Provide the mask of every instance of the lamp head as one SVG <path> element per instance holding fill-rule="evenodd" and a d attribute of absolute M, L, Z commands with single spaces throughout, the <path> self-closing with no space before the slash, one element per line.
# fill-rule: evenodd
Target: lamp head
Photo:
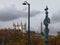
<path fill-rule="evenodd" d="M 24 1 L 23 5 L 31 5 L 26 1 Z"/>
<path fill-rule="evenodd" d="M 23 3 L 23 5 L 26 5 L 26 3 Z"/>
<path fill-rule="evenodd" d="M 46 6 L 45 10 L 48 10 L 48 6 Z"/>

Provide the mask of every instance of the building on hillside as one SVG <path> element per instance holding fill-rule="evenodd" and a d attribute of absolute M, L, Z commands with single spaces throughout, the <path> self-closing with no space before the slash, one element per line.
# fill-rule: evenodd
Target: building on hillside
<path fill-rule="evenodd" d="M 60 32 L 57 32 L 57 35 L 60 35 Z"/>
<path fill-rule="evenodd" d="M 23 25 L 21 21 L 20 26 L 17 22 L 17 26 L 14 22 L 13 25 L 13 29 L 17 30 L 18 31 L 22 31 L 20 32 L 26 33 L 26 23 Z"/>

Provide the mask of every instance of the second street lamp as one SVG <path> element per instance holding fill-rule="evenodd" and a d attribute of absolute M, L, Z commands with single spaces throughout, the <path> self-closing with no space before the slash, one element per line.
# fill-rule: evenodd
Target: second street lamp
<path fill-rule="evenodd" d="M 50 23 L 50 18 L 48 16 L 48 7 L 46 5 L 45 12 L 46 16 L 44 20 L 45 30 L 44 28 L 44 33 L 45 41 L 45 45 L 49 45 L 49 41 L 48 38 L 49 34 L 49 30 L 48 26 Z"/>
<path fill-rule="evenodd" d="M 28 45 L 30 45 L 30 4 L 26 1 L 22 4 L 24 5 L 28 5 Z"/>

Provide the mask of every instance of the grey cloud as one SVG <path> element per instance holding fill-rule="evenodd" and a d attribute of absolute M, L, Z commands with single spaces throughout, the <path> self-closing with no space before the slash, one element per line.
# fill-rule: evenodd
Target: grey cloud
<path fill-rule="evenodd" d="M 38 11 L 31 11 L 31 17 L 32 17 L 42 12 Z"/>
<path fill-rule="evenodd" d="M 60 23 L 53 23 L 55 24 L 50 24 L 49 27 L 50 34 L 55 34 L 53 35 L 57 34 L 58 31 L 59 33 L 60 29 Z"/>
<path fill-rule="evenodd" d="M 52 23 L 60 23 L 60 11 L 59 11 L 55 13 L 54 13 L 51 20 Z"/>
<path fill-rule="evenodd" d="M 57 34 L 58 31 L 60 31 L 60 11 L 55 12 L 53 15 L 52 15 L 50 27 L 49 26 L 50 30 L 50 34 Z"/>
<path fill-rule="evenodd" d="M 29 15 L 26 14 L 28 13 L 23 11 L 17 10 L 15 6 L 11 6 L 13 7 L 7 7 L 2 10 L 0 10 L 0 21 L 8 21 L 20 18 L 25 18 Z M 31 17 L 32 17 L 40 13 L 40 11 L 31 11 Z"/>

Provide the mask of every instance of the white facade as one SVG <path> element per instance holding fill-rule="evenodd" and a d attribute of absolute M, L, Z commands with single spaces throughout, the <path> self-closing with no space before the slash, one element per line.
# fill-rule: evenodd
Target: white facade
<path fill-rule="evenodd" d="M 19 30 L 24 33 L 26 33 L 26 22 L 23 26 L 22 21 L 20 25 L 17 23 L 17 26 L 14 22 L 13 25 L 13 27 L 14 29 Z"/>

